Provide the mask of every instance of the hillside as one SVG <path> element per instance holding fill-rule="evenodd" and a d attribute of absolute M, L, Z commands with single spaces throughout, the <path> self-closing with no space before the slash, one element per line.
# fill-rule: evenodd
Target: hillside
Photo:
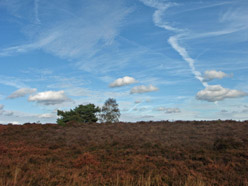
<path fill-rule="evenodd" d="M 0 125 L 0 185 L 4 186 L 21 185 L 43 186 L 54 185 L 67 186 L 92 185 L 187 185 L 232 185 L 239 186 L 248 185 L 248 122 L 224 121 L 205 121 L 149 122 L 106 124 L 79 124 L 71 123 L 65 127 L 52 124 Z"/>

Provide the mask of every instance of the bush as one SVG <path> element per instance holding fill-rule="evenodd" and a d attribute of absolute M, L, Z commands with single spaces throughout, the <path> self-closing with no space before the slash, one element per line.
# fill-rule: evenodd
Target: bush
<path fill-rule="evenodd" d="M 100 112 L 100 108 L 95 106 L 94 104 L 89 104 L 85 105 L 80 105 L 74 109 L 69 111 L 64 111 L 58 110 L 56 114 L 62 118 L 57 119 L 57 124 L 61 125 L 65 125 L 67 123 L 71 121 L 83 123 L 86 123 L 97 122 L 98 118 L 97 120 L 96 113 L 99 112 Z"/>

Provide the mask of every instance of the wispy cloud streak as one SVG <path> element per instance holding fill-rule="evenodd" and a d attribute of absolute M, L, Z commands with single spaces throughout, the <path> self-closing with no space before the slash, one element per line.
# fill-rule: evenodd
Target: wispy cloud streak
<path fill-rule="evenodd" d="M 222 15 L 222 17 L 218 20 L 220 25 L 216 27 L 219 30 L 213 30 L 212 28 L 203 30 L 201 31 L 202 26 L 195 27 L 195 22 L 193 26 L 189 24 L 187 25 L 189 28 L 185 29 L 177 28 L 170 25 L 173 25 L 163 20 L 166 16 L 167 9 L 171 7 L 178 6 L 178 4 L 172 3 L 168 1 L 164 0 L 139 0 L 146 5 L 156 9 L 153 15 L 153 21 L 155 25 L 168 31 L 172 31 L 175 35 L 169 37 L 168 42 L 171 46 L 183 59 L 183 60 L 187 62 L 195 78 L 200 81 L 205 88 L 205 90 L 209 89 L 214 86 L 207 85 L 206 79 L 201 73 L 201 72 L 196 69 L 195 65 L 196 59 L 192 58 L 185 47 L 180 44 L 183 40 L 201 38 L 211 37 L 229 34 L 232 34 L 239 31 L 248 29 L 246 20 L 248 16 L 246 12 L 242 10 L 228 12 Z M 222 100 L 229 97 L 241 97 L 239 96 L 223 96 L 220 100 L 217 94 L 213 94 L 213 99 L 211 96 L 211 101 L 213 100 L 217 101 Z M 213 6 L 225 5 L 230 3 L 221 3 Z M 239 93 L 239 91 L 235 90 L 231 90 L 234 94 Z M 202 8 L 207 8 L 212 7 L 211 5 L 206 6 L 202 6 L 201 3 Z M 208 95 L 209 92 L 203 91 L 199 92 L 201 93 L 205 93 Z M 242 92 L 242 96 L 247 96 L 247 93 Z M 222 88 L 221 91 L 229 90 L 229 89 Z M 219 78 L 219 72 L 218 76 L 214 76 L 214 78 Z M 199 93 L 195 97 L 199 99 Z M 198 6 L 196 10 L 202 9 Z M 209 15 L 205 18 L 209 19 Z M 214 75 L 216 75 L 216 71 L 214 71 Z M 217 87 L 220 85 L 216 85 L 213 87 Z M 191 9 L 192 12 L 195 9 Z M 190 25 L 192 28 L 192 30 L 190 29 Z"/>
<path fill-rule="evenodd" d="M 163 28 L 170 31 L 175 31 L 177 32 L 182 30 L 171 26 L 168 22 L 163 21 L 162 17 L 167 9 L 173 6 L 176 6 L 176 3 L 166 3 L 160 2 L 156 0 L 141 0 L 141 2 L 142 2 L 146 5 L 158 9 L 154 12 L 153 16 L 153 20 L 156 26 Z"/>
<path fill-rule="evenodd" d="M 174 3 L 168 3 L 170 2 L 165 3 L 155 0 L 140 0 L 146 5 L 158 9 L 154 12 L 153 16 L 153 20 L 155 25 L 159 27 L 163 28 L 167 30 L 172 31 L 177 33 L 176 35 L 172 36 L 168 39 L 169 44 L 171 45 L 173 49 L 177 51 L 181 56 L 189 65 L 193 74 L 194 74 L 195 78 L 199 80 L 205 87 L 209 85 L 205 82 L 203 82 L 203 78 L 200 72 L 196 70 L 195 65 L 194 67 L 195 60 L 189 56 L 188 52 L 187 51 L 184 47 L 180 45 L 178 41 L 182 35 L 185 35 L 186 31 L 182 29 L 176 28 L 171 26 L 166 22 L 163 21 L 162 16 L 163 16 L 165 12 L 169 7 L 176 6 L 176 4 Z"/>
<path fill-rule="evenodd" d="M 6 48 L 0 49 L 0 56 L 6 56 L 13 55 L 17 53 L 23 53 L 38 49 L 42 49 L 47 52 L 59 57 L 74 60 L 76 59 L 80 61 L 86 57 L 90 58 L 105 48 L 112 45 L 119 34 L 119 31 L 122 26 L 124 18 L 133 10 L 120 1 L 107 1 L 103 4 L 100 0 L 85 2 L 80 2 L 76 9 L 71 9 L 69 1 L 65 0 L 61 0 L 57 7 L 54 2 L 50 2 L 47 0 L 42 1 L 38 0 L 33 0 L 33 5 L 31 10 L 27 10 L 28 14 L 23 16 L 28 20 L 32 19 L 32 24 L 29 24 L 23 27 L 24 32 L 29 38 L 26 43 Z M 40 24 L 42 19 L 42 27 L 37 27 L 37 25 L 33 25 L 33 22 Z M 9 1 L 6 6 L 13 5 Z M 21 2 L 20 3 L 24 8 L 25 3 Z M 46 14 L 40 14 L 44 12 Z"/>
<path fill-rule="evenodd" d="M 39 17 L 39 0 L 35 0 L 34 3 L 34 7 L 35 17 L 35 21 L 38 25 L 39 24 L 41 23 Z"/>
<path fill-rule="evenodd" d="M 42 38 L 37 41 L 33 43 L 20 45 L 7 48 L 6 48 L 1 51 L 0 52 L 0 56 L 8 56 L 19 53 L 23 53 L 37 49 L 44 47 L 48 45 L 54 41 L 59 37 L 59 33 L 55 32 L 46 37 Z"/>
<path fill-rule="evenodd" d="M 185 48 L 184 48 L 178 44 L 178 37 L 180 36 L 174 36 L 170 37 L 168 41 L 173 48 L 179 53 L 186 62 L 188 62 L 189 65 L 193 74 L 194 74 L 195 78 L 199 80 L 203 85 L 203 86 L 207 87 L 208 85 L 207 83 L 203 81 L 204 79 L 199 71 L 197 71 L 194 65 L 195 61 L 193 58 L 191 58 Z"/>

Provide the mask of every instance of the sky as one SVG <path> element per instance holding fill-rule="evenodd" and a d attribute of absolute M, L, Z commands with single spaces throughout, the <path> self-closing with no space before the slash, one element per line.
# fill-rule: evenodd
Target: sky
<path fill-rule="evenodd" d="M 0 0 L 0 123 L 4 124 L 9 123 L 20 124 L 28 122 L 55 123 L 57 118 L 56 111 L 74 109 L 77 105 L 92 103 L 101 107 L 106 99 L 115 98 L 122 114 L 120 120 L 129 122 L 157 120 L 215 120 L 219 119 L 248 120 L 248 0 L 216 0 L 212 1 L 194 0 L 61 0 Z"/>

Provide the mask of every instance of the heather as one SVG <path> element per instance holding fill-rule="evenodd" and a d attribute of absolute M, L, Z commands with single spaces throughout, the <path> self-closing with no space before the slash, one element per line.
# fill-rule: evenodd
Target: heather
<path fill-rule="evenodd" d="M 32 124 L 28 123 L 23 125 L 0 125 L 0 185 L 7 186 L 18 185 L 32 185 L 36 186 L 43 185 L 66 185 L 70 186 L 91 185 L 175 185 L 200 186 L 206 185 L 248 185 L 248 122 L 226 121 L 215 120 L 217 121 L 179 121 L 173 122 L 163 121 L 159 122 L 115 123 L 77 123 L 71 122 L 64 126 L 53 124 Z"/>

